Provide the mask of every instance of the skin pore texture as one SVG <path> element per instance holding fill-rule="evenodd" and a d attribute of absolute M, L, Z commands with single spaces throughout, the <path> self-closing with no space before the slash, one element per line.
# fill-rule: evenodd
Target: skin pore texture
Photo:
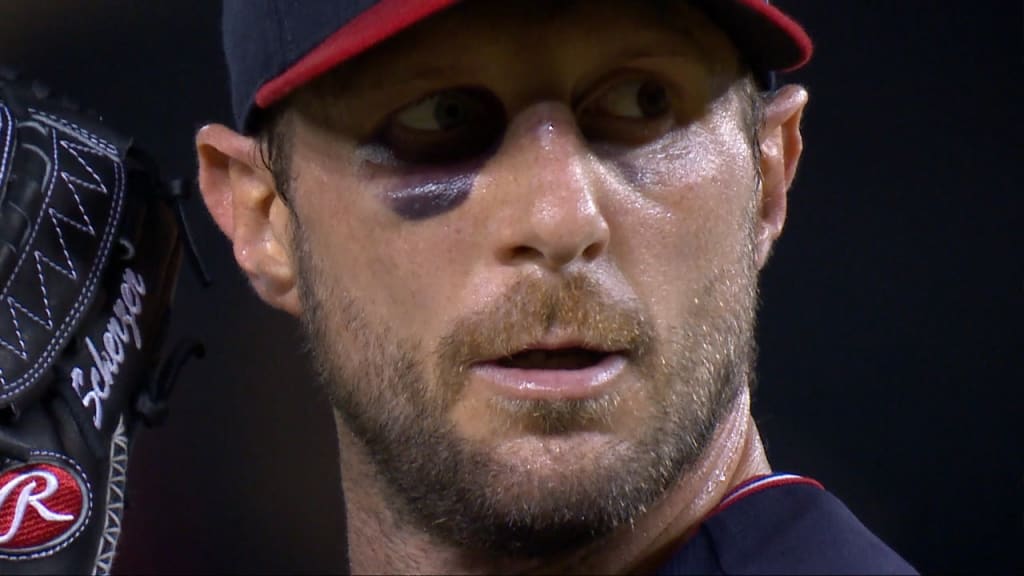
<path fill-rule="evenodd" d="M 769 469 L 750 410 L 758 274 L 785 219 L 786 195 L 801 151 L 799 120 L 807 95 L 800 87 L 783 88 L 767 103 L 757 142 L 751 142 L 745 72 L 730 40 L 698 11 L 681 3 L 564 2 L 468 2 L 412 28 L 295 94 L 282 121 L 288 140 L 287 176 L 273 175 L 259 160 L 259 141 L 221 126 L 208 126 L 197 135 L 201 189 L 213 217 L 231 240 L 236 258 L 261 299 L 302 319 L 317 370 L 335 408 L 353 573 L 633 572 L 654 570 L 733 486 Z M 572 350 L 560 362 L 599 362 L 601 379 L 567 385 L 546 368 L 536 381 L 521 381 L 539 350 Z"/>

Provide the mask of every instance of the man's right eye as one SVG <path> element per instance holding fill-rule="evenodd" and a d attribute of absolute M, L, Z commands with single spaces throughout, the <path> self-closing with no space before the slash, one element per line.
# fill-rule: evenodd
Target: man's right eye
<path fill-rule="evenodd" d="M 504 131 L 506 121 L 504 107 L 493 93 L 479 88 L 459 88 L 436 92 L 398 110 L 387 119 L 379 132 L 378 142 L 386 146 L 398 160 L 413 163 L 452 163 L 471 159 L 487 152 L 498 144 Z"/>
<path fill-rule="evenodd" d="M 422 131 L 446 131 L 458 129 L 488 111 L 480 109 L 479 95 L 462 91 L 444 91 L 426 97 L 413 104 L 402 109 L 394 116 L 394 121 L 405 128 Z"/>

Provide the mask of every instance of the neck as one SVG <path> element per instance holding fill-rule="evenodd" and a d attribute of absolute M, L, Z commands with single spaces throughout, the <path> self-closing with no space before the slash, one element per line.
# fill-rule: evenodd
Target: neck
<path fill-rule="evenodd" d="M 440 573 L 453 574 L 533 572 L 546 573 L 563 572 L 614 573 L 655 571 L 665 556 L 686 539 L 729 490 L 753 476 L 771 472 L 757 430 L 750 413 L 749 391 L 744 390 L 716 431 L 712 441 L 698 465 L 690 471 L 648 511 L 595 545 L 543 563 L 496 559 L 492 556 L 470 553 L 442 543 L 397 518 L 387 503 L 392 501 L 376 476 L 362 446 L 337 418 L 347 519 L 350 566 L 353 574 L 370 573 Z"/>

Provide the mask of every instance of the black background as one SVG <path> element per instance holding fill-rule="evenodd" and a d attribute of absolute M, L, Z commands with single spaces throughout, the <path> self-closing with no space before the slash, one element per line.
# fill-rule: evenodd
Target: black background
<path fill-rule="evenodd" d="M 763 277 L 760 380 L 754 407 L 774 467 L 815 477 L 846 501 L 865 523 L 921 570 L 929 572 L 1024 571 L 1024 419 L 1021 322 L 1024 285 L 1022 225 L 1024 14 L 1020 0 L 972 2 L 787 0 L 779 3 L 803 22 L 818 45 L 814 61 L 789 79 L 806 84 L 812 96 L 805 120 L 805 156 L 791 198 L 786 232 Z M 208 358 L 185 369 L 166 425 L 141 435 L 134 446 L 127 518 L 117 570 L 123 573 L 337 572 L 344 569 L 344 523 L 333 427 L 326 404 L 311 385 L 295 323 L 259 304 L 234 265 L 229 247 L 197 201 L 190 213 L 217 284 L 205 290 L 186 272 L 179 289 L 172 335 L 201 335 L 208 344 Z M 0 5 L 0 63 L 14 66 L 93 108 L 156 155 L 168 176 L 194 173 L 193 132 L 206 121 L 231 122 L 223 60 L 220 52 L 217 2 L 206 0 L 141 1 L 5 0 Z"/>

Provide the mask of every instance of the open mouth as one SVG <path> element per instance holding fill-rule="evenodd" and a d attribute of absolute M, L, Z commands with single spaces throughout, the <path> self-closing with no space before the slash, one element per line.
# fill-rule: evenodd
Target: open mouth
<path fill-rule="evenodd" d="M 525 370 L 580 370 L 593 367 L 601 363 L 610 354 L 607 352 L 573 347 L 567 348 L 550 350 L 538 349 L 527 349 L 513 355 L 497 359 L 494 363 L 503 368 L 511 368 Z"/>
<path fill-rule="evenodd" d="M 473 366 L 473 372 L 496 393 L 502 396 L 525 399 L 567 400 L 595 397 L 604 393 L 624 370 L 628 362 L 626 352 L 593 349 L 580 346 L 566 345 L 562 347 L 528 347 L 514 354 L 479 363 Z"/>

